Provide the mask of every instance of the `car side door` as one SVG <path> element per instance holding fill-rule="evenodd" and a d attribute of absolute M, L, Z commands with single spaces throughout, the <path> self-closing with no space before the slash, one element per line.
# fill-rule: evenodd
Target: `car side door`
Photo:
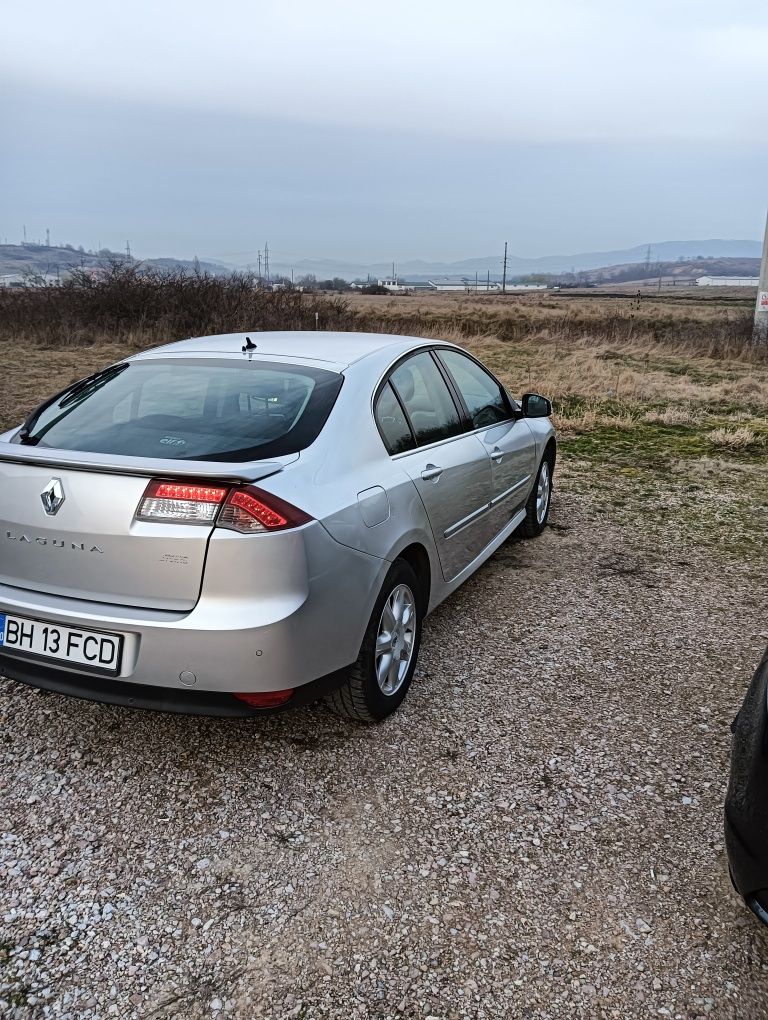
<path fill-rule="evenodd" d="M 493 537 L 488 511 L 491 499 L 491 462 L 485 449 L 475 436 L 466 432 L 466 423 L 448 384 L 432 353 L 426 350 L 410 356 L 395 366 L 376 398 L 376 420 L 385 443 L 415 485 L 427 514 L 445 579 L 451 581 L 478 556 Z"/>
<path fill-rule="evenodd" d="M 511 402 L 504 388 L 487 369 L 465 353 L 454 349 L 444 348 L 435 352 L 454 384 L 474 434 L 484 445 L 492 464 L 492 486 L 491 513 L 496 533 L 502 530 L 527 499 L 536 472 L 536 444 L 532 431 Z"/>

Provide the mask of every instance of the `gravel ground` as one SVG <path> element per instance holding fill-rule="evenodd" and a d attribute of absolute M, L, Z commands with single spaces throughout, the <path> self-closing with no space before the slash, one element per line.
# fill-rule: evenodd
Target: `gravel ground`
<path fill-rule="evenodd" d="M 731 721 L 765 643 L 768 615 L 764 564 L 715 563 L 709 554 L 649 542 L 640 530 L 596 521 L 586 495 L 558 499 L 550 531 L 535 543 L 511 542 L 428 620 L 417 681 L 403 710 L 382 726 L 367 729 L 343 722 L 317 706 L 280 717 L 234 722 L 154 715 L 83 703 L 1 681 L 0 1006 L 3 1017 L 363 1018 L 756 1017 L 768 1015 L 768 938 L 729 890 L 720 825 Z"/>

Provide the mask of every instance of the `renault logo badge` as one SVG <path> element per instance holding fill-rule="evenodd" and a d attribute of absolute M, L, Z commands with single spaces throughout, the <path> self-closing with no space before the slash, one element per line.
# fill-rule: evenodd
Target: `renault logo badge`
<path fill-rule="evenodd" d="M 47 515 L 52 516 L 56 514 L 65 500 L 65 496 L 61 480 L 57 478 L 52 478 L 40 495 L 41 500 L 45 511 Z"/>

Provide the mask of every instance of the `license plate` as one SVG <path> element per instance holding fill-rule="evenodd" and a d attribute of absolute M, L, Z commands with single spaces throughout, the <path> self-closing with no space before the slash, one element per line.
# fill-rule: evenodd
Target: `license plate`
<path fill-rule="evenodd" d="M 63 662 L 114 675 L 119 672 L 123 637 L 119 635 L 68 627 L 37 620 L 0 613 L 0 652 L 40 659 Z"/>

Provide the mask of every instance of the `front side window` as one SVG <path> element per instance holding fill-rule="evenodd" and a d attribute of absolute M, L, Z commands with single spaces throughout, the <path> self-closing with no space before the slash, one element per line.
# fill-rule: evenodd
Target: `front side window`
<path fill-rule="evenodd" d="M 438 355 L 450 373 L 468 409 L 474 428 L 488 427 L 510 418 L 510 411 L 502 389 L 495 379 L 473 360 L 458 351 L 441 350 Z"/>
<path fill-rule="evenodd" d="M 447 385 L 430 353 L 424 352 L 412 357 L 398 366 L 391 375 L 391 381 L 407 414 L 418 445 L 425 445 L 458 435 L 464 430 L 458 411 Z"/>
<path fill-rule="evenodd" d="M 123 363 L 69 388 L 30 417 L 21 435 L 20 442 L 46 448 L 152 458 L 241 462 L 295 453 L 309 445 L 319 435 L 343 382 L 339 374 L 306 366 L 267 362 L 236 362 L 170 359 Z"/>

